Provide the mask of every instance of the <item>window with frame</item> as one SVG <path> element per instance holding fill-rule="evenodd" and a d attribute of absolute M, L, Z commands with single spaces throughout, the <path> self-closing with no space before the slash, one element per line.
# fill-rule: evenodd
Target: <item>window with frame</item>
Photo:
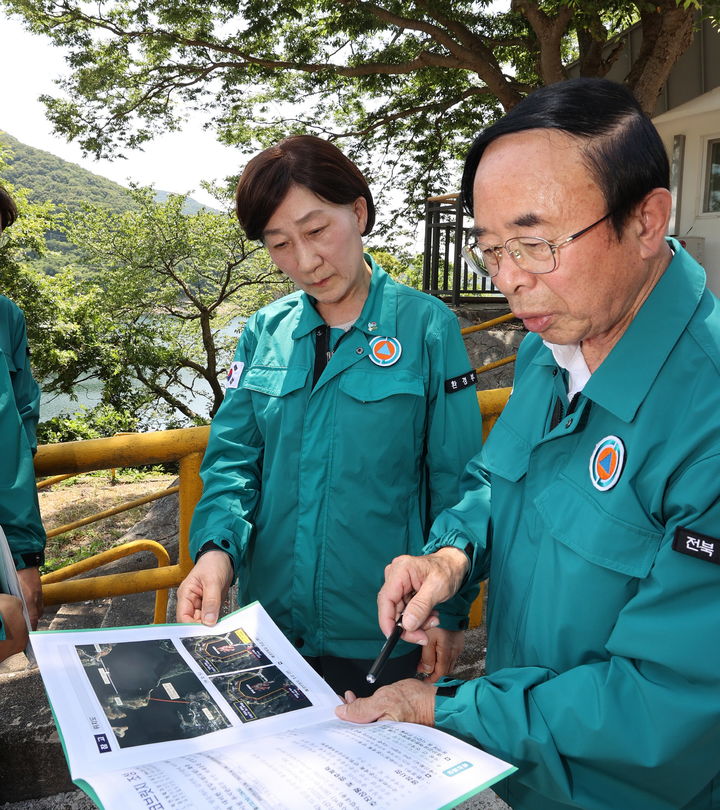
<path fill-rule="evenodd" d="M 705 181 L 705 192 L 703 196 L 703 213 L 720 213 L 720 138 L 709 140 L 707 144 L 706 170 Z"/>

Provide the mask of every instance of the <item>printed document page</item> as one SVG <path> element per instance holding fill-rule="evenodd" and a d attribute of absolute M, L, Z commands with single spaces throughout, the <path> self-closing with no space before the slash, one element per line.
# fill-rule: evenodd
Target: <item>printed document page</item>
<path fill-rule="evenodd" d="M 339 721 L 333 713 L 340 700 L 291 645 L 257 602 L 228 615 L 212 628 L 194 624 L 155 625 L 133 628 L 32 633 L 32 643 L 68 760 L 71 776 L 104 810 L 296 810 L 404 810 L 449 808 L 514 771 L 514 767 L 440 731 L 411 724 L 384 722 L 361 726 Z"/>
<path fill-rule="evenodd" d="M 90 783 L 105 810 L 255 810 L 262 808 L 269 810 L 428 810 L 451 807 L 514 771 L 513 767 L 438 730 L 415 725 L 385 722 L 361 726 L 334 720 L 256 741 L 250 748 L 233 747 L 124 770 Z"/>
<path fill-rule="evenodd" d="M 258 602 L 230 614 L 212 628 L 197 624 L 152 625 L 134 628 L 33 633 L 31 638 L 48 696 L 60 730 L 73 779 L 151 761 L 217 748 L 233 743 L 249 743 L 259 737 L 327 719 L 341 701 L 287 641 Z"/>

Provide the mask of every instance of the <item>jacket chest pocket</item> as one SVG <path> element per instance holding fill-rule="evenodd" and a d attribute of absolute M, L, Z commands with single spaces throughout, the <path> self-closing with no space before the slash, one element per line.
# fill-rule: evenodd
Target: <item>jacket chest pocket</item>
<path fill-rule="evenodd" d="M 343 373 L 339 381 L 339 396 L 336 411 L 336 422 L 338 430 L 345 435 L 354 435 L 360 443 L 372 445 L 376 452 L 381 453 L 389 458 L 394 454 L 394 463 L 403 458 L 403 453 L 410 453 L 412 459 L 417 455 L 424 440 L 426 401 L 424 383 L 422 376 L 406 371 L 398 371 L 393 373 L 392 369 L 378 369 L 377 373 L 354 370 Z"/>
<path fill-rule="evenodd" d="M 363 403 L 376 403 L 396 397 L 424 397 L 425 393 L 422 376 L 405 371 L 390 373 L 384 371 L 372 372 L 357 371 L 353 370 L 342 375 L 339 386 L 340 390 L 355 401 Z"/>
<path fill-rule="evenodd" d="M 240 386 L 250 392 L 252 406 L 259 426 L 265 435 L 270 428 L 280 428 L 279 422 L 289 416 L 287 412 L 305 385 L 310 371 L 309 367 L 284 367 L 252 366 L 246 371 Z"/>
<path fill-rule="evenodd" d="M 588 562 L 607 570 L 632 578 L 642 579 L 648 576 L 658 552 L 663 534 L 651 526 L 639 526 L 624 521 L 603 509 L 596 499 L 585 493 L 570 481 L 560 477 L 535 498 L 535 503 L 544 523 L 552 537 Z"/>

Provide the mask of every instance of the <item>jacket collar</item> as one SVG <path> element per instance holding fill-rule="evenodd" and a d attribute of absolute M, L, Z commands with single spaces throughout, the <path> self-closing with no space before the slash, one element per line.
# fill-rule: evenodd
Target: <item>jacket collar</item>
<path fill-rule="evenodd" d="M 397 328 L 397 284 L 372 258 L 369 254 L 363 254 L 371 269 L 371 279 L 367 298 L 360 314 L 354 326 L 369 337 L 380 336 L 389 337 L 396 336 Z M 299 294 L 299 304 L 297 308 L 297 322 L 292 334 L 293 339 L 300 339 L 325 322 L 314 307 L 315 299 L 303 292 Z"/>
<path fill-rule="evenodd" d="M 669 239 L 675 255 L 624 334 L 586 384 L 583 394 L 625 422 L 631 421 L 647 395 L 659 372 L 696 310 L 705 289 L 705 273 L 701 266 L 675 240 Z M 555 365 L 551 352 L 546 348 L 538 354 L 536 362 L 542 365 Z"/>

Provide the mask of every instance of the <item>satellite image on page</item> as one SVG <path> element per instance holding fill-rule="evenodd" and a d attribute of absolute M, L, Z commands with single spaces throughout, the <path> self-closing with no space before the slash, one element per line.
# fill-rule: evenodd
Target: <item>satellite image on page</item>
<path fill-rule="evenodd" d="M 116 643 L 75 646 L 91 684 L 121 748 L 195 737 L 229 727 L 230 723 L 199 679 L 190 669 L 170 640 L 150 640 Z"/>
<path fill-rule="evenodd" d="M 220 636 L 207 636 L 182 639 L 183 644 L 202 669 L 211 677 L 213 685 L 218 689 L 239 718 L 244 723 L 259 719 L 278 715 L 311 706 L 311 702 L 295 683 L 266 657 L 242 629 Z"/>

